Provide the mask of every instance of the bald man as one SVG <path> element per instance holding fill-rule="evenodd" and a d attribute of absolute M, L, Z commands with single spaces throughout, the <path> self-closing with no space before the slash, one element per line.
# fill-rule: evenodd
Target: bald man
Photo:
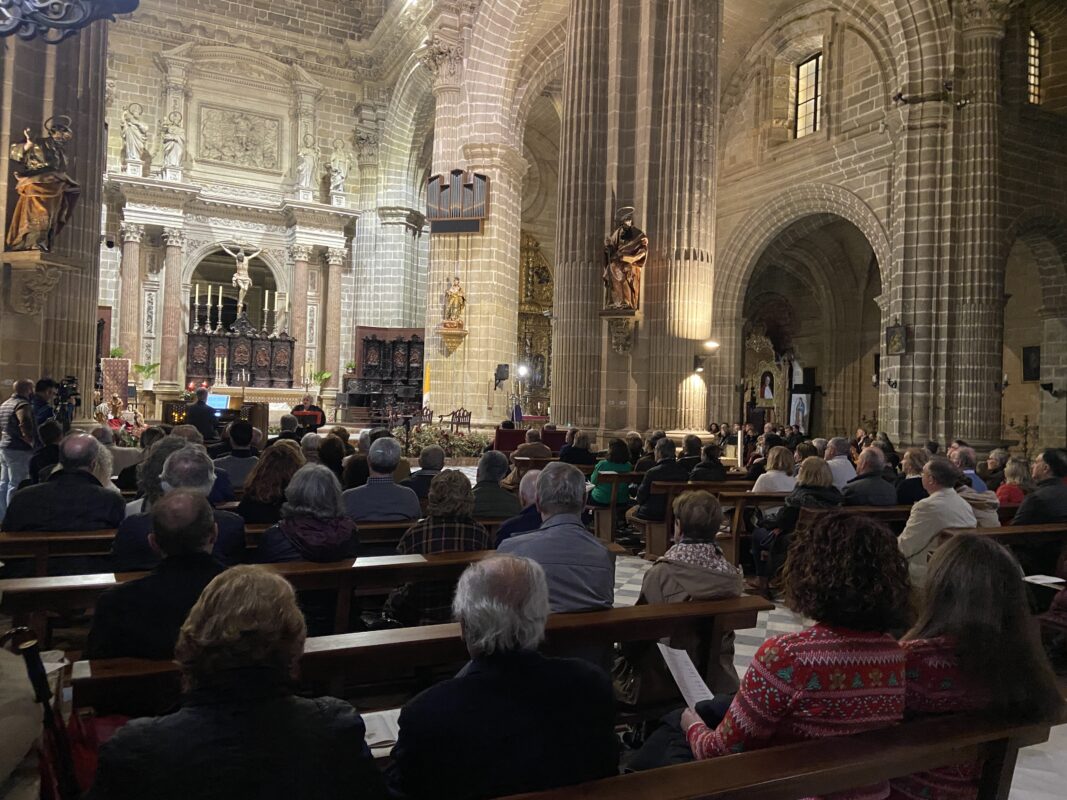
<path fill-rule="evenodd" d="M 8 502 L 20 483 L 28 478 L 30 461 L 38 446 L 37 427 L 32 405 L 35 384 L 29 380 L 20 380 L 14 383 L 12 396 L 0 405 L 0 519 L 4 514 Z"/>
<path fill-rule="evenodd" d="M 46 482 L 29 486 L 14 493 L 11 497 L 2 526 L 3 531 L 77 531 L 115 529 L 125 516 L 125 505 L 121 494 L 104 487 L 98 476 L 102 466 L 111 464 L 107 452 L 95 438 L 82 433 L 72 433 L 61 441 L 59 459 L 60 468 L 52 473 Z"/>

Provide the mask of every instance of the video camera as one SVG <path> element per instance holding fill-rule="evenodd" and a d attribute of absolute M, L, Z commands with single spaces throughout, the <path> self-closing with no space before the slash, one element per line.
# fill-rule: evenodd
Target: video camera
<path fill-rule="evenodd" d="M 74 411 L 81 406 L 81 397 L 77 377 L 68 375 L 58 382 L 57 391 L 54 402 L 56 421 L 60 423 L 64 431 L 68 431 L 74 418 Z"/>

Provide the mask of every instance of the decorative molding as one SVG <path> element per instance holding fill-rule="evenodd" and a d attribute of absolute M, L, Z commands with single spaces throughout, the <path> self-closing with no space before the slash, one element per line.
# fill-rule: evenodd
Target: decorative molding
<path fill-rule="evenodd" d="M 332 267 L 335 266 L 344 266 L 348 255 L 347 249 L 341 248 L 335 248 L 331 247 L 326 250 L 325 257 L 327 264 Z"/>
<path fill-rule="evenodd" d="M 612 349 L 616 354 L 629 354 L 632 349 L 636 324 L 631 318 L 608 318 L 609 335 Z"/>
<path fill-rule="evenodd" d="M 293 262 L 307 262 L 310 260 L 312 253 L 312 247 L 307 245 L 300 245 L 298 244 L 289 246 L 289 256 Z"/>
<path fill-rule="evenodd" d="M 10 281 L 7 285 L 7 307 L 16 314 L 35 315 L 41 312 L 49 296 L 58 284 L 65 271 L 79 271 L 83 266 L 69 259 L 36 250 L 6 252 L 2 254 L 2 262 L 10 266 Z"/>
<path fill-rule="evenodd" d="M 428 69 L 437 81 L 452 83 L 458 81 L 463 61 L 463 52 L 462 45 L 445 37 L 438 33 L 434 33 L 426 44 L 423 52 L 419 57 L 420 62 Z"/>
<path fill-rule="evenodd" d="M 120 225 L 120 236 L 123 244 L 128 242 L 133 243 L 138 243 L 142 242 L 144 234 L 144 225 L 133 223 L 123 221 Z"/>
<path fill-rule="evenodd" d="M 963 15 L 964 29 L 987 28 L 994 28 L 1001 29 L 1007 22 L 1014 10 L 1021 4 L 1023 0 L 963 0 L 960 7 Z"/>
<path fill-rule="evenodd" d="M 442 325 L 438 327 L 435 331 L 440 337 L 446 349 L 448 356 L 452 356 L 470 333 L 462 328 L 447 328 Z"/>
<path fill-rule="evenodd" d="M 376 163 L 378 159 L 380 142 L 378 134 L 371 132 L 357 132 L 354 138 L 356 158 L 361 167 Z"/>
<path fill-rule="evenodd" d="M 157 297 L 157 293 L 153 291 L 147 291 L 144 295 L 144 304 L 142 316 L 143 322 L 143 334 L 147 336 L 152 336 L 155 332 L 155 314 Z"/>
<path fill-rule="evenodd" d="M 186 242 L 184 230 L 179 229 L 165 228 L 162 235 L 165 246 L 169 248 L 174 247 L 183 248 Z"/>

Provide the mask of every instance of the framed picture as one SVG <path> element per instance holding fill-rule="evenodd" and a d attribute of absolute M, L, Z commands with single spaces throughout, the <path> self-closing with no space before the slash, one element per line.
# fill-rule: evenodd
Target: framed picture
<path fill-rule="evenodd" d="M 1035 382 L 1040 380 L 1041 374 L 1041 350 L 1040 346 L 1022 347 L 1022 380 L 1025 382 Z"/>
<path fill-rule="evenodd" d="M 811 394 L 794 394 L 791 399 L 789 420 L 789 424 L 795 426 L 799 426 L 804 433 L 809 433 L 810 429 L 809 425 L 811 408 Z"/>
<path fill-rule="evenodd" d="M 907 330 L 905 325 L 895 325 L 887 328 L 885 333 L 886 337 L 886 353 L 891 356 L 907 354 Z"/>

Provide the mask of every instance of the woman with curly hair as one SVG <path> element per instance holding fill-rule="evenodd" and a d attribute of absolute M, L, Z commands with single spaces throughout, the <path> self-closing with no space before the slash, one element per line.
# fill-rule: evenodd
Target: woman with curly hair
<path fill-rule="evenodd" d="M 181 709 L 164 717 L 132 720 L 103 745 L 90 799 L 148 797 L 158 800 L 217 797 L 297 797 L 315 800 L 343 797 L 363 800 L 384 797 L 384 786 L 365 741 L 365 722 L 348 702 L 329 697 L 310 699 L 293 696 L 290 683 L 304 649 L 306 627 L 291 586 L 281 577 L 257 567 L 237 565 L 210 581 L 182 626 L 175 653 L 185 690 Z"/>
<path fill-rule="evenodd" d="M 863 516 L 832 512 L 807 531 L 796 534 L 790 547 L 784 571 L 785 601 L 795 613 L 815 621 L 813 628 L 770 638 L 758 650 L 722 720 L 712 729 L 692 708 L 682 712 L 681 723 L 695 758 L 702 759 L 816 738 L 862 732 L 899 723 L 904 715 L 905 685 L 905 653 L 889 632 L 907 624 L 909 588 L 907 564 L 897 548 L 893 534 L 882 524 Z M 884 784 L 834 797 L 885 797 L 888 790 Z"/>
<path fill-rule="evenodd" d="M 236 512 L 249 524 L 273 524 L 279 521 L 287 487 L 293 476 L 306 462 L 298 444 L 290 440 L 278 440 L 263 452 L 255 466 L 246 479 L 243 494 Z"/>

